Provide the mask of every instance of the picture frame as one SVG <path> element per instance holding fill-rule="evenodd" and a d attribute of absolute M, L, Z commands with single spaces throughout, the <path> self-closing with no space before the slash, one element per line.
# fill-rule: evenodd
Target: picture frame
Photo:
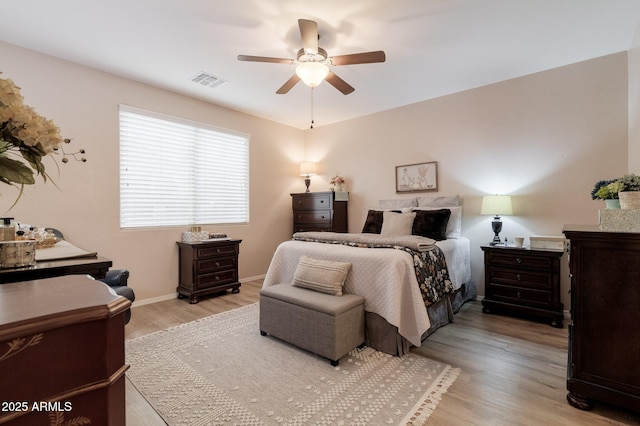
<path fill-rule="evenodd" d="M 412 164 L 397 166 L 395 167 L 396 189 L 396 193 L 427 192 L 434 192 L 438 191 L 437 174 L 437 162 L 434 161 Z"/>

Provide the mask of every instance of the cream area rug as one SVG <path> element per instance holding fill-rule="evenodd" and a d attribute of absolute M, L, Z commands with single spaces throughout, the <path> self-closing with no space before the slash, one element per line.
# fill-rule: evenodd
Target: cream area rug
<path fill-rule="evenodd" d="M 366 347 L 354 350 L 334 368 L 328 360 L 295 347 L 270 336 L 261 336 L 259 332 L 259 305 L 258 303 L 126 341 L 126 361 L 131 365 L 126 376 L 169 425 L 279 425 L 283 424 L 344 425 L 424 424 L 440 399 L 459 374 L 459 369 L 413 354 L 397 357 L 385 354 Z"/>

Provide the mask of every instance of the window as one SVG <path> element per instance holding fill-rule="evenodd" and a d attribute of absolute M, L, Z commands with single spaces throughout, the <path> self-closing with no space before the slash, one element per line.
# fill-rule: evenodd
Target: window
<path fill-rule="evenodd" d="M 120 228 L 138 228 L 200 224 L 218 224 L 249 223 L 249 135 L 219 129 L 206 125 L 126 106 L 120 104 Z"/>

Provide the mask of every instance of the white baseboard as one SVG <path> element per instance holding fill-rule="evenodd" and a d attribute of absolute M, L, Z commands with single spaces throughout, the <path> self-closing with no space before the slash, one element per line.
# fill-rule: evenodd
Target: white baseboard
<path fill-rule="evenodd" d="M 177 298 L 177 292 L 169 294 L 152 298 L 137 300 L 132 304 L 132 308 L 133 308 L 163 301 L 172 299 Z M 266 275 L 265 274 L 261 275 L 249 277 L 239 279 L 241 283 L 258 280 L 260 279 L 264 279 Z"/>

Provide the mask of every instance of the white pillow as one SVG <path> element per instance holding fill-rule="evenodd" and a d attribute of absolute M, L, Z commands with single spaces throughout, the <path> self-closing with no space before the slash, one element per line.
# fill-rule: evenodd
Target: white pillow
<path fill-rule="evenodd" d="M 425 197 L 421 197 L 417 199 L 417 207 L 441 207 L 460 206 L 460 199 L 458 194 L 454 196 L 447 196 Z"/>
<path fill-rule="evenodd" d="M 446 238 L 456 238 L 460 237 L 461 233 L 462 219 L 462 206 L 449 206 L 445 207 L 418 207 L 413 210 L 432 210 L 449 209 L 451 213 L 449 220 L 447 224 L 446 233 Z"/>
<path fill-rule="evenodd" d="M 383 211 L 383 221 L 380 235 L 384 235 L 388 236 L 395 235 L 412 235 L 413 224 L 416 214 L 415 212 L 411 213 L 398 213 L 390 211 Z"/>
<path fill-rule="evenodd" d="M 380 209 L 396 209 L 417 207 L 418 203 L 416 198 L 410 198 L 408 199 L 399 199 L 379 200 L 378 202 Z"/>
<path fill-rule="evenodd" d="M 341 262 L 313 259 L 303 255 L 301 257 L 293 277 L 293 286 L 300 287 L 324 293 L 340 296 L 343 294 L 342 289 L 346 279 L 348 271 L 351 267 L 351 263 L 347 262 Z"/>

